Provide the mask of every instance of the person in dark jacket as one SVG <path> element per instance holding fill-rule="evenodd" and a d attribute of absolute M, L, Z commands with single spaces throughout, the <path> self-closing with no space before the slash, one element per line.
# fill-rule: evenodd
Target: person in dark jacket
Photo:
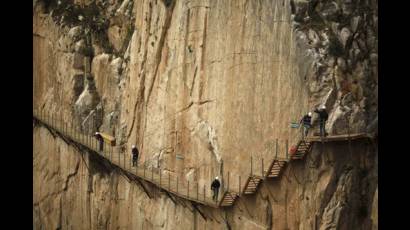
<path fill-rule="evenodd" d="M 96 132 L 94 136 L 95 136 L 99 143 L 99 151 L 103 151 L 103 140 L 104 142 L 102 135 L 98 132 Z"/>
<path fill-rule="evenodd" d="M 303 139 L 308 135 L 308 131 L 311 126 L 311 123 L 312 113 L 310 112 L 307 114 L 301 119 L 300 124 L 304 125 L 303 126 L 302 135 Z"/>
<path fill-rule="evenodd" d="M 216 202 L 218 199 L 218 194 L 220 186 L 220 182 L 218 176 L 216 177 L 215 178 L 211 185 L 211 189 L 213 192 L 213 200 Z"/>
<path fill-rule="evenodd" d="M 328 117 L 328 113 L 327 113 L 325 105 L 323 105 L 319 108 L 321 109 L 316 109 L 314 112 L 319 114 L 320 130 L 320 136 L 326 136 L 327 134 L 325 130 L 326 120 L 327 122 Z"/>
<path fill-rule="evenodd" d="M 139 153 L 139 152 L 136 146 L 134 145 L 133 144 L 131 149 L 132 155 L 132 159 L 133 167 L 136 166 L 137 166 L 138 159 Z"/>

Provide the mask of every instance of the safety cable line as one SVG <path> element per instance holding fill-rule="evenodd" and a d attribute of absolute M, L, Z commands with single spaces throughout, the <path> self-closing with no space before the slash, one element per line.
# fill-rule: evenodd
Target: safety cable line
<path fill-rule="evenodd" d="M 99 151 L 98 148 L 98 143 L 90 136 L 82 134 L 79 129 L 69 125 L 56 117 L 55 115 L 46 113 L 42 111 L 35 110 L 33 116 L 38 121 L 45 125 L 47 127 L 56 131 L 56 135 L 66 137 L 70 140 L 93 151 L 109 161 L 112 164 L 123 170 L 152 183 L 156 185 L 162 189 L 186 199 L 199 203 L 215 207 L 226 206 L 231 206 L 240 194 L 229 190 L 229 170 L 228 172 L 227 187 L 223 186 L 223 193 L 219 203 L 214 202 L 206 193 L 205 186 L 204 189 L 204 193 L 199 193 L 199 186 L 198 182 L 192 184 L 191 193 L 189 191 L 189 180 L 181 180 L 181 183 L 178 182 L 178 175 L 176 178 L 176 186 L 175 183 L 175 174 L 172 174 L 172 180 L 170 172 L 164 174 L 163 168 L 156 168 L 154 174 L 154 167 L 148 168 L 145 167 L 146 163 L 145 161 L 143 169 L 137 165 L 137 167 L 133 169 L 131 165 L 131 160 L 126 155 L 117 153 L 116 155 L 112 156 L 114 153 L 114 149 L 107 144 L 104 145 L 107 152 Z M 267 176 L 262 175 L 261 181 L 267 178 Z M 286 162 L 292 160 L 291 156 L 285 160 Z M 290 181 L 289 177 L 285 172 L 284 176 Z M 279 158 L 275 157 L 271 165 Z M 300 183 L 295 174 L 294 175 L 299 185 Z M 284 166 L 280 166 L 280 170 L 282 170 Z M 149 175 L 145 175 L 147 169 Z M 357 137 L 362 138 L 363 136 L 358 135 Z M 264 149 L 271 149 L 270 146 Z M 353 136 L 349 135 L 349 140 Z M 162 173 L 164 175 L 161 181 Z M 168 177 L 168 183 L 165 181 Z M 123 156 L 121 161 L 121 155 Z M 180 188 L 178 192 L 178 187 Z"/>

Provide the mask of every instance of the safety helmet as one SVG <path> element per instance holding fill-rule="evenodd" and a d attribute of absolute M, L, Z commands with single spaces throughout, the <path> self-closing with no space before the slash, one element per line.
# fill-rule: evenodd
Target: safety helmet
<path fill-rule="evenodd" d="M 308 112 L 308 116 L 311 117 L 312 116 L 312 112 Z"/>
<path fill-rule="evenodd" d="M 99 135 L 99 132 L 95 132 L 95 135 Z"/>
<path fill-rule="evenodd" d="M 323 109 L 326 109 L 326 106 L 324 105 L 322 105 L 321 108 L 321 109 L 325 110 Z"/>
<path fill-rule="evenodd" d="M 133 145 L 132 144 L 132 148 L 135 148 L 137 146 Z"/>
<path fill-rule="evenodd" d="M 217 180 L 219 180 L 219 177 L 217 176 L 214 178 Z"/>

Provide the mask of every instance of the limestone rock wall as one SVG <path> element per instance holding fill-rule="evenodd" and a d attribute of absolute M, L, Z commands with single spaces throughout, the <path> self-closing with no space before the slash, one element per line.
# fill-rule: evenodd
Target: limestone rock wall
<path fill-rule="evenodd" d="M 322 104 L 326 105 L 331 115 L 326 129 L 333 134 L 352 132 L 377 132 L 377 1 L 298 1 L 294 0 L 262 1 L 176 1 L 172 0 L 76 1 L 33 1 L 33 106 L 75 125 L 79 132 L 90 133 L 98 130 L 115 136 L 122 152 L 128 153 L 131 145 L 136 143 L 141 153 L 141 161 L 151 167 L 158 167 L 206 187 L 214 176 L 221 175 L 225 186 L 227 172 L 234 176 L 230 181 L 230 188 L 238 188 L 238 175 L 244 178 L 249 174 L 251 156 L 254 161 L 254 172 L 261 172 L 261 159 L 265 159 L 265 166 L 275 155 L 274 140 L 279 139 L 278 156 L 285 156 L 287 140 L 290 147 L 298 140 L 299 130 L 290 128 L 290 122 L 298 122 L 302 115 Z M 101 228 L 173 229 L 183 226 L 195 229 L 201 228 L 263 229 L 271 227 L 282 229 L 312 229 L 315 223 L 318 229 L 353 229 L 357 226 L 367 229 L 377 225 L 377 179 L 377 148 L 368 150 L 368 144 L 354 142 L 352 158 L 345 158 L 346 146 L 327 146 L 313 151 L 314 164 L 309 161 L 291 166 L 280 181 L 268 182 L 256 196 L 240 199 L 234 208 L 226 210 L 204 209 L 206 220 L 188 204 L 175 205 L 167 196 L 153 189 L 156 199 L 148 199 L 141 187 L 128 181 L 111 167 L 94 165 L 94 158 L 70 147 L 59 138 L 52 138 L 44 128 L 35 127 L 33 135 L 35 140 L 34 162 L 35 200 L 33 211 L 36 226 L 60 226 L 64 229 Z M 354 163 L 359 160 L 368 162 L 364 166 Z M 357 217 L 357 210 L 363 210 L 363 217 Z M 326 159 L 328 155 L 334 158 L 333 164 Z M 52 176 L 43 174 L 47 167 Z M 342 168 L 352 162 L 352 168 Z"/>
<path fill-rule="evenodd" d="M 128 178 L 117 170 L 99 158 L 78 149 L 72 143 L 68 143 L 45 128 L 35 125 L 33 129 L 34 134 L 33 177 L 34 182 L 33 205 L 34 224 L 36 228 L 57 229 L 116 229 L 120 228 L 133 229 L 273 229 L 365 229 L 377 229 L 377 161 L 377 153 L 375 143 L 352 142 L 350 146 L 345 144 L 333 145 L 315 145 L 311 155 L 304 161 L 290 163 L 280 179 L 264 181 L 256 194 L 239 198 L 232 208 L 218 209 L 200 206 L 196 209 L 192 204 L 174 196 L 170 197 L 153 186 L 143 182 L 147 189 L 142 189 L 141 184 Z"/>

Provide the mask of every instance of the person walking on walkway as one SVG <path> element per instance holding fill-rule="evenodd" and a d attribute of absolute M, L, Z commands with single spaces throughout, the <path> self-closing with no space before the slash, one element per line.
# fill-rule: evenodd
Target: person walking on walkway
<path fill-rule="evenodd" d="M 132 159 L 133 167 L 136 166 L 137 166 L 138 162 L 139 151 L 138 150 L 136 146 L 134 145 L 132 145 L 132 150 L 131 148 L 132 155 Z"/>
<path fill-rule="evenodd" d="M 218 199 L 218 194 L 220 186 L 220 182 L 218 176 L 216 177 L 215 178 L 211 185 L 211 189 L 213 192 L 213 200 L 216 202 Z"/>
<path fill-rule="evenodd" d="M 103 140 L 104 142 L 102 135 L 98 132 L 96 132 L 94 136 L 95 136 L 99 143 L 99 151 L 103 151 Z"/>
<path fill-rule="evenodd" d="M 311 123 L 312 113 L 310 112 L 304 116 L 303 117 L 300 122 L 300 125 L 301 123 L 303 127 L 302 132 L 302 136 L 303 138 L 301 139 L 305 139 L 305 138 L 308 134 L 309 128 L 311 127 Z"/>
<path fill-rule="evenodd" d="M 325 128 L 326 122 L 328 118 L 328 113 L 327 113 L 325 105 L 323 105 L 319 108 L 321 109 L 315 109 L 315 111 L 314 112 L 319 114 L 320 130 L 320 136 L 323 137 L 327 135 Z"/>

